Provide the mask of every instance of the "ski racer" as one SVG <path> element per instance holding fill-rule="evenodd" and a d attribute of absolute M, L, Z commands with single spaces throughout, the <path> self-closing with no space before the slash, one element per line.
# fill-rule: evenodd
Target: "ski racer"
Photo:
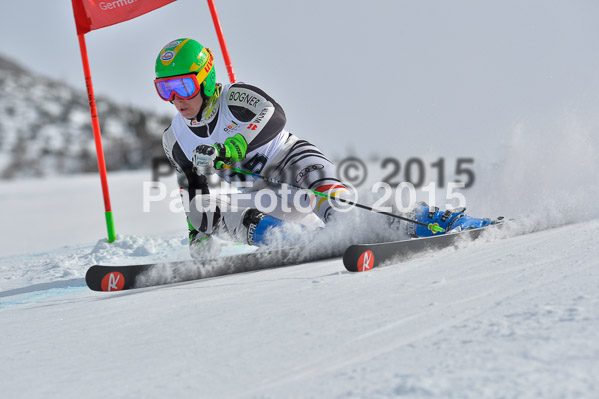
<path fill-rule="evenodd" d="M 263 195 L 266 189 L 276 189 L 264 180 L 236 172 L 223 166 L 228 165 L 333 197 L 345 195 L 348 190 L 337 177 L 333 163 L 315 146 L 285 130 L 286 116 L 281 106 L 262 89 L 245 83 L 223 84 L 217 83 L 212 52 L 193 39 L 183 38 L 167 43 L 158 54 L 155 66 L 155 86 L 160 98 L 173 104 L 178 112 L 163 135 L 163 146 L 167 157 L 176 171 L 188 222 L 191 254 L 196 258 L 218 256 L 221 247 L 212 239 L 216 236 L 258 246 L 268 244 L 268 233 L 289 221 L 300 221 L 315 216 L 326 224 L 335 218 L 334 201 L 301 192 L 299 196 L 294 193 L 276 191 L 274 195 Z M 418 206 L 412 214 L 418 220 L 436 223 L 445 229 L 479 227 L 492 223 L 487 219 L 477 219 L 466 216 L 463 209 L 443 212 L 426 206 Z M 217 196 L 210 194 L 206 176 L 216 174 L 227 182 L 241 184 L 240 193 Z M 409 226 L 411 236 L 427 236 L 433 233 L 422 226 Z M 309 213 L 297 212 L 297 208 L 308 209 Z"/>

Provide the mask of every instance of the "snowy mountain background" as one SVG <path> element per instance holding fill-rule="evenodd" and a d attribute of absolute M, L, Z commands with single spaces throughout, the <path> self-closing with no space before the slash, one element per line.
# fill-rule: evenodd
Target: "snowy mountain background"
<path fill-rule="evenodd" d="M 59 174 L 67 174 L 97 171 L 97 162 L 86 92 L 74 89 L 59 81 L 37 73 L 32 73 L 11 60 L 0 55 L 0 179 L 23 177 L 38 177 Z M 107 170 L 126 170 L 149 168 L 152 157 L 161 155 L 161 134 L 170 122 L 171 117 L 150 112 L 134 106 L 121 104 L 97 95 L 97 107 L 100 120 Z"/>

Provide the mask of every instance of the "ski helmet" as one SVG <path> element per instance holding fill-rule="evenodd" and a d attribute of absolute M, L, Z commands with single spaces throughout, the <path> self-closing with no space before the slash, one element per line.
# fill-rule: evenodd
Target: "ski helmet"
<path fill-rule="evenodd" d="M 192 39 L 186 38 L 182 38 L 170 42 L 164 46 L 157 57 L 155 66 L 156 78 L 162 78 L 193 73 L 197 73 L 197 79 L 202 88 L 201 92 L 204 98 L 209 98 L 214 94 L 216 85 L 216 79 L 212 53 L 208 48 L 203 46 L 198 42 Z"/>

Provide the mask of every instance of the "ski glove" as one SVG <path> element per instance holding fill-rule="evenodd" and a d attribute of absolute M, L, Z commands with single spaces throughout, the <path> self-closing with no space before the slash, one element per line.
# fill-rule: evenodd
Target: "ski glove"
<path fill-rule="evenodd" d="M 245 158 L 247 150 L 247 143 L 244 137 L 240 133 L 233 136 L 226 139 L 224 144 L 220 143 L 214 144 L 218 154 L 215 165 L 216 169 L 222 169 L 221 161 L 229 164 L 241 161 Z"/>
<path fill-rule="evenodd" d="M 217 143 L 213 145 L 199 145 L 194 151 L 192 159 L 193 169 L 196 174 L 208 176 L 214 174 L 216 169 L 223 169 L 223 163 L 229 164 L 238 162 L 244 159 L 247 151 L 247 143 L 244 137 L 240 134 L 235 135 L 226 139 L 224 143 Z"/>
<path fill-rule="evenodd" d="M 202 175 L 207 176 L 211 175 L 215 173 L 215 161 L 217 157 L 217 151 L 215 147 L 211 145 L 200 145 L 194 150 L 192 158 L 193 170 L 197 175 Z"/>

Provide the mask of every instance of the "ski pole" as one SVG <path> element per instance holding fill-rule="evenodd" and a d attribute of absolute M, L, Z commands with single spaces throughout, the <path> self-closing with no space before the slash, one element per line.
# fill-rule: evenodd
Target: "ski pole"
<path fill-rule="evenodd" d="M 221 162 L 222 167 L 229 170 L 264 180 L 279 185 L 286 184 L 290 187 L 301 191 L 305 191 L 321 197 L 337 201 L 366 210 L 395 218 L 422 226 L 426 227 L 434 233 L 435 232 L 443 233 L 445 230 L 436 224 L 430 223 L 425 223 L 384 211 L 373 208 L 365 205 L 341 198 L 334 197 L 317 191 L 304 188 L 261 175 L 253 172 L 233 167 L 223 162 Z"/>

